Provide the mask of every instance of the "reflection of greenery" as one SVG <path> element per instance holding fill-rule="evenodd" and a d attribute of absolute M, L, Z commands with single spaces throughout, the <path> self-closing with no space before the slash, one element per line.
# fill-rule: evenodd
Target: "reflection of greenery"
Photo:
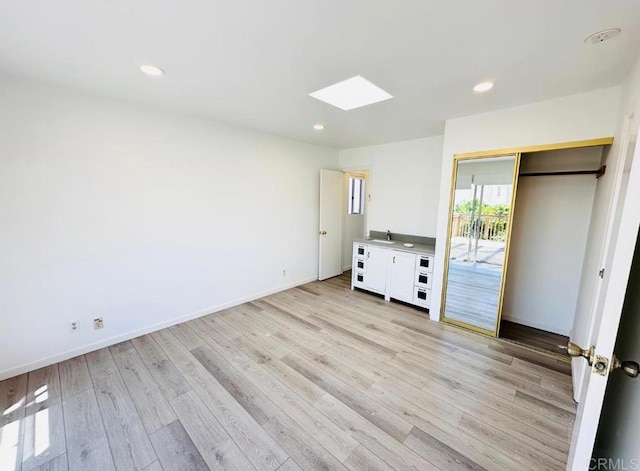
<path fill-rule="evenodd" d="M 506 236 L 507 222 L 510 209 L 508 205 L 500 204 L 493 205 L 483 204 L 482 207 L 481 215 L 478 215 L 479 200 L 467 200 L 457 204 L 454 209 L 454 216 L 457 221 L 456 229 L 457 233 L 454 236 L 462 237 L 477 236 L 481 239 L 485 240 L 504 241 Z M 475 205 L 475 214 L 472 218 L 471 213 Z"/>
<path fill-rule="evenodd" d="M 485 203 L 482 206 L 481 215 L 489 215 L 504 216 L 509 214 L 509 206 L 503 204 L 489 205 Z M 456 214 L 470 214 L 474 206 L 474 200 L 467 200 L 461 202 L 456 205 L 454 210 Z M 478 210 L 477 208 L 480 202 L 476 198 L 475 203 L 475 207 L 476 215 Z"/>

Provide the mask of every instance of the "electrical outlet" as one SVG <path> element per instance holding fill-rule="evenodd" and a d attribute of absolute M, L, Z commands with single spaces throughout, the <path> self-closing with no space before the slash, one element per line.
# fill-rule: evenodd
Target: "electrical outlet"
<path fill-rule="evenodd" d="M 101 317 L 97 318 L 96 317 L 93 321 L 94 327 L 95 330 L 102 329 L 104 326 L 103 318 Z"/>
<path fill-rule="evenodd" d="M 70 325 L 70 332 L 73 333 L 77 332 L 79 329 L 79 321 L 75 320 L 77 321 L 72 321 Z"/>
<path fill-rule="evenodd" d="M 286 271 L 284 268 L 282 271 L 282 276 L 285 277 L 286 277 Z"/>

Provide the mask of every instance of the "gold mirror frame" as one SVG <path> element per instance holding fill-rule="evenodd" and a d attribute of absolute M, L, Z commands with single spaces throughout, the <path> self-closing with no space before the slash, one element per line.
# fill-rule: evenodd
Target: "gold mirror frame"
<path fill-rule="evenodd" d="M 613 145 L 614 137 L 602 138 L 514 148 L 458 154 L 454 155 L 450 197 L 450 205 L 449 209 L 446 247 L 440 310 L 440 320 L 446 323 L 459 326 L 492 337 L 498 337 L 502 313 L 505 283 L 508 265 L 509 251 L 517 190 L 521 154 L 576 148 L 603 146 Z M 458 162 L 462 160 L 467 160 L 505 156 L 516 155 L 516 160 L 514 168 L 513 187 L 507 230 L 505 249 L 504 265 L 501 278 L 497 316 L 494 331 L 484 329 L 453 319 L 444 318 L 449 266 L 451 244 L 452 217 L 455 203 L 455 187 L 457 174 Z"/>
<path fill-rule="evenodd" d="M 502 153 L 482 153 L 470 155 L 454 155 L 449 207 L 447 237 L 445 256 L 444 275 L 441 297 L 440 320 L 443 322 L 454 325 L 486 335 L 493 337 L 498 336 L 502 312 L 504 292 L 508 262 L 511 233 L 517 190 L 521 152 L 504 152 Z M 507 221 L 507 231 L 505 239 L 505 252 L 498 297 L 498 306 L 496 316 L 496 323 L 493 330 L 489 330 L 460 321 L 445 317 L 446 299 L 450 260 L 451 240 L 451 236 L 453 217 L 455 202 L 455 193 L 458 170 L 458 162 L 463 161 L 482 159 L 489 159 L 492 157 L 505 157 L 514 155 L 515 159 L 512 180 L 512 190 L 509 213 Z"/>

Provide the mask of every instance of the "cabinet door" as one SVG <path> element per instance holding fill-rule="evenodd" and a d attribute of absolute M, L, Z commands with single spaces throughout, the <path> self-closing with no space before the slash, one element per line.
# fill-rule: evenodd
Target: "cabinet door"
<path fill-rule="evenodd" d="M 364 280 L 366 288 L 381 294 L 385 293 L 387 273 L 387 266 L 389 250 L 387 249 L 374 246 L 367 246 L 367 257 L 365 261 L 365 275 Z"/>
<path fill-rule="evenodd" d="M 389 295 L 392 298 L 407 302 L 413 302 L 413 297 L 415 274 L 416 258 L 416 254 L 392 250 L 391 253 L 391 271 Z"/>

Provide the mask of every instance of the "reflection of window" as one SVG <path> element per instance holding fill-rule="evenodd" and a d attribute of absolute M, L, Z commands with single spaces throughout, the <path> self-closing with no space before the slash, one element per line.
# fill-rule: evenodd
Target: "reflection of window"
<path fill-rule="evenodd" d="M 364 199 L 365 183 L 363 178 L 349 177 L 349 189 L 348 210 L 348 214 L 364 214 Z"/>

